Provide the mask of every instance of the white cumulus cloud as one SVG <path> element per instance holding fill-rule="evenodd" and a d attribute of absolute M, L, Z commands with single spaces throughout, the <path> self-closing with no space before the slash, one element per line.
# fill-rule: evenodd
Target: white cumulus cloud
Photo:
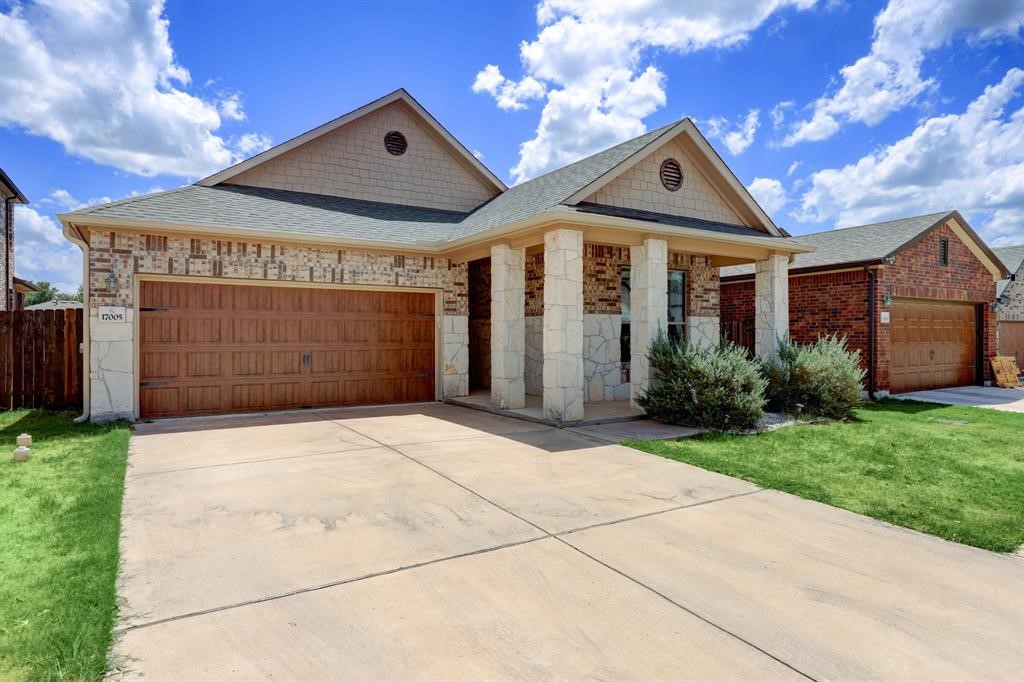
<path fill-rule="evenodd" d="M 490 94 L 502 109 L 525 109 L 531 99 L 544 101 L 535 136 L 520 146 L 519 162 L 511 170 L 514 182 L 520 182 L 647 131 L 643 119 L 666 104 L 665 75 L 649 58 L 662 52 L 686 53 L 705 49 L 734 47 L 741 44 L 769 18 L 784 8 L 808 9 L 816 0 L 752 0 L 744 2 L 649 0 L 645 2 L 570 0 L 542 0 L 537 8 L 538 35 L 532 40 L 521 43 L 519 53 L 523 74 L 518 80 L 507 78 L 496 65 L 489 64 L 477 74 L 472 90 Z M 737 143 L 742 146 L 744 132 L 738 131 Z"/>
<path fill-rule="evenodd" d="M 760 125 L 760 110 L 751 108 L 742 121 L 733 124 L 724 117 L 717 117 L 710 119 L 707 123 L 708 134 L 713 138 L 720 139 L 732 155 L 740 155 L 753 143 L 756 132 Z"/>
<path fill-rule="evenodd" d="M 38 0 L 30 4 L 13 4 L 0 18 L 0 125 L 14 126 L 61 143 L 68 152 L 128 172 L 147 176 L 167 174 L 185 177 L 200 177 L 239 160 L 245 153 L 218 133 L 224 119 L 241 122 L 245 117 L 238 94 L 206 99 L 189 91 L 190 73 L 177 61 L 169 40 L 169 22 L 163 15 L 163 0 L 111 0 L 107 2 L 70 2 L 63 0 Z"/>
<path fill-rule="evenodd" d="M 949 43 L 961 35 L 972 41 L 995 39 L 1016 35 L 1024 24 L 1024 3 L 1019 0 L 941 0 L 925 3 L 920 0 L 892 0 L 875 18 L 873 39 L 869 53 L 840 70 L 841 84 L 834 93 L 823 96 L 814 102 L 810 118 L 796 122 L 782 144 L 788 146 L 801 142 L 825 140 L 839 131 L 843 122 L 859 122 L 874 126 L 892 113 L 905 107 L 936 85 L 936 80 L 922 76 L 922 65 L 927 53 Z"/>
<path fill-rule="evenodd" d="M 770 215 L 782 209 L 788 201 L 788 196 L 782 184 L 778 179 L 761 177 L 755 177 L 747 189 L 763 209 Z"/>
<path fill-rule="evenodd" d="M 793 217 L 799 221 L 830 222 L 840 225 L 853 225 L 958 208 L 991 244 L 1024 242 L 1024 108 L 1020 99 L 1024 82 L 1024 69 L 1013 68 L 997 83 L 989 86 L 961 113 L 933 117 L 923 121 L 908 136 L 840 168 L 817 171 L 810 177 L 810 187 L 802 196 Z"/>
<path fill-rule="evenodd" d="M 64 239 L 60 225 L 51 216 L 41 213 L 31 206 L 16 205 L 14 210 L 15 272 L 19 277 L 32 281 L 49 281 L 62 291 L 73 293 L 82 282 L 82 255 L 79 249 Z"/>

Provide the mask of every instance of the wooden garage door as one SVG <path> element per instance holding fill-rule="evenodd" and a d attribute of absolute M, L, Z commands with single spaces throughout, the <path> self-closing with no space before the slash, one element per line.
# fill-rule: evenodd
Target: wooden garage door
<path fill-rule="evenodd" d="M 998 338 L 998 354 L 1002 356 L 1012 356 L 1016 358 L 1018 367 L 1024 370 L 1024 321 L 999 321 Z"/>
<path fill-rule="evenodd" d="M 143 418 L 430 400 L 435 398 L 434 293 L 423 293 L 181 283 L 143 282 L 140 288 L 140 411 Z"/>
<path fill-rule="evenodd" d="M 895 300 L 892 310 L 891 331 L 891 391 L 901 392 L 973 384 L 976 380 L 976 310 L 973 304 L 912 300 Z"/>

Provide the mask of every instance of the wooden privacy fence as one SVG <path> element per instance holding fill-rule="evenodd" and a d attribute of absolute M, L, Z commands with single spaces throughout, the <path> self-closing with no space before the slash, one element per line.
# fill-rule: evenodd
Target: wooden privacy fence
<path fill-rule="evenodd" d="M 0 311 L 0 410 L 24 408 L 80 408 L 82 404 L 82 356 L 80 349 L 83 339 L 83 312 L 80 308 L 66 310 Z"/>

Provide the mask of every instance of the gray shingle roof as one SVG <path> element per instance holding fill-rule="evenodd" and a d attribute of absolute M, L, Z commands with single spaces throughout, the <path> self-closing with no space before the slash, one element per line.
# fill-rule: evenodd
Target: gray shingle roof
<path fill-rule="evenodd" d="M 993 248 L 992 250 L 1000 259 L 1008 271 L 1012 274 L 1019 273 L 1024 263 L 1024 244 L 1011 246 Z M 1004 279 L 997 282 L 997 290 L 996 294 L 997 298 L 1002 295 L 1006 288 L 1010 283 L 1010 279 Z"/>
<path fill-rule="evenodd" d="M 673 226 L 776 239 L 752 228 L 654 213 L 583 204 L 573 207 L 562 203 L 677 126 L 673 123 L 511 188 L 471 212 L 465 213 L 273 189 L 221 184 L 210 187 L 195 185 L 76 210 L 70 214 L 214 227 L 223 227 L 282 233 L 291 237 L 364 239 L 397 244 L 440 243 L 466 237 L 542 213 L 554 211 L 600 213 Z"/>
<path fill-rule="evenodd" d="M 869 261 L 879 261 L 899 250 L 904 245 L 951 215 L 952 211 L 931 214 L 860 226 L 850 227 L 791 237 L 793 241 L 816 248 L 815 252 L 798 254 L 790 267 L 790 271 Z M 721 268 L 722 277 L 754 274 L 754 266 L 750 264 Z"/>
<path fill-rule="evenodd" d="M 468 214 L 450 211 L 335 197 L 282 190 L 226 185 L 211 187 L 191 185 L 177 189 L 78 210 L 73 215 L 89 214 L 110 217 L 271 231 L 298 237 L 344 237 L 406 244 L 443 241 Z"/>

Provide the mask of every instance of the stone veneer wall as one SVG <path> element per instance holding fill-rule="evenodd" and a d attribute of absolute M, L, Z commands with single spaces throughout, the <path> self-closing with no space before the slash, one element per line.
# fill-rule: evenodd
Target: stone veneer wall
<path fill-rule="evenodd" d="M 677 142 L 673 141 L 664 145 L 641 161 L 635 166 L 607 184 L 585 200 L 592 203 L 691 217 L 737 225 L 744 224 L 736 212 L 718 192 Z M 660 165 L 667 158 L 673 158 L 680 163 L 683 173 L 683 184 L 677 191 L 668 191 L 660 181 Z"/>
<path fill-rule="evenodd" d="M 273 188 L 383 202 L 470 212 L 497 193 L 488 186 L 461 160 L 403 103 L 396 102 L 230 179 L 231 184 Z M 391 154 L 384 147 L 384 136 L 391 131 L 401 132 L 408 141 L 407 151 L 398 157 Z"/>
<path fill-rule="evenodd" d="M 1024 265 L 1016 272 L 1016 280 L 1009 283 L 1004 290 L 1002 299 L 998 306 L 997 313 L 997 319 L 1001 321 L 1024 321 Z"/>
<path fill-rule="evenodd" d="M 591 243 L 584 243 L 584 363 L 585 401 L 590 402 L 625 399 L 629 397 L 629 363 L 621 363 L 621 268 L 629 266 L 629 248 Z M 711 266 L 709 257 L 673 252 L 669 256 L 669 268 L 687 271 L 688 298 L 687 303 L 688 335 L 697 342 L 718 343 L 719 291 L 718 269 Z M 543 315 L 543 252 L 526 256 L 526 349 L 525 366 L 526 394 L 542 396 L 543 351 L 542 347 Z"/>
<path fill-rule="evenodd" d="M 443 290 L 442 365 L 443 396 L 450 397 L 469 394 L 468 265 L 430 256 L 389 255 L 260 241 L 229 240 L 116 231 L 95 231 L 90 234 L 90 263 L 91 411 L 95 419 L 134 415 L 134 341 L 131 320 L 136 273 L 253 280 L 433 288 Z M 100 322 L 96 306 L 127 306 L 130 323 Z M 106 280 L 112 272 L 118 280 L 112 289 Z"/>

